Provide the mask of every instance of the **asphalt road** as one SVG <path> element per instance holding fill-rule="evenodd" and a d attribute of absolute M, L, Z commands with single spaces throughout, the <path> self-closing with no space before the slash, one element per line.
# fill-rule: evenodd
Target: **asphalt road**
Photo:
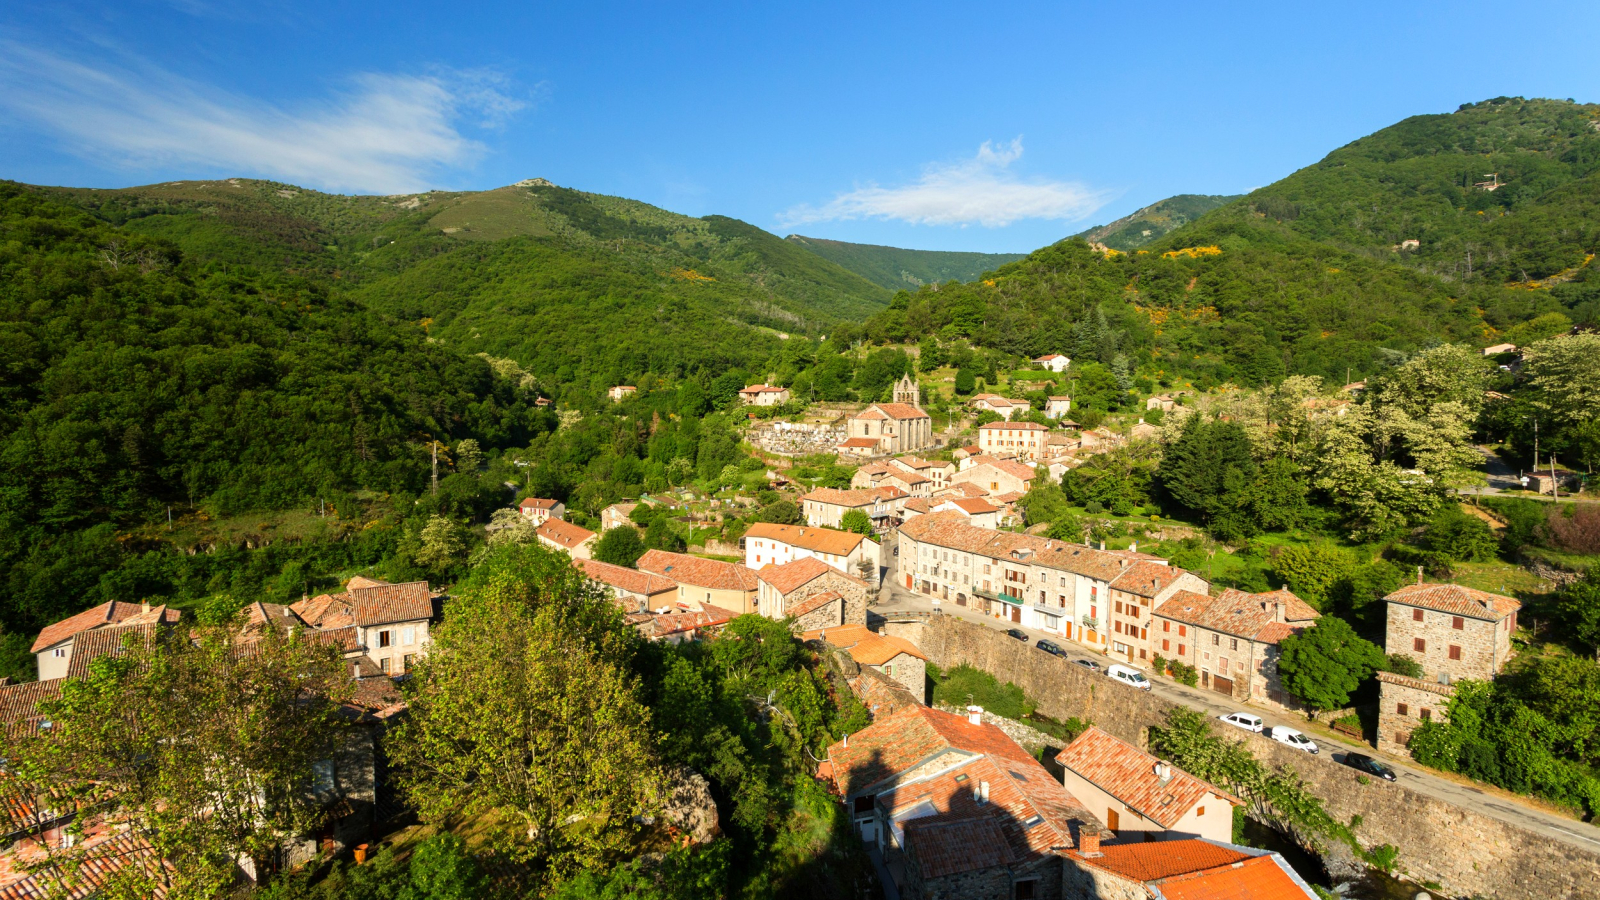
<path fill-rule="evenodd" d="M 1217 716 L 1236 711 L 1247 711 L 1260 716 L 1267 725 L 1284 725 L 1302 730 L 1320 746 L 1322 755 L 1340 760 L 1348 749 L 1382 760 L 1396 770 L 1398 782 L 1411 790 L 1594 852 L 1600 852 L 1600 829 L 1529 805 L 1506 793 L 1455 782 L 1335 733 L 1294 714 L 1225 698 L 1218 694 L 1181 685 L 1163 677 L 1152 678 L 1153 692 L 1162 698 Z M 1104 666 L 1112 662 L 1104 653 L 1049 632 L 1028 628 L 947 603 L 940 606 L 940 612 L 1003 631 L 1015 627 L 1029 634 L 1031 644 L 1044 637 L 1061 646 L 1071 659 L 1092 659 Z M 899 611 L 929 611 L 934 608 L 931 599 L 896 585 L 896 562 L 892 556 L 874 612 L 883 615 Z"/>

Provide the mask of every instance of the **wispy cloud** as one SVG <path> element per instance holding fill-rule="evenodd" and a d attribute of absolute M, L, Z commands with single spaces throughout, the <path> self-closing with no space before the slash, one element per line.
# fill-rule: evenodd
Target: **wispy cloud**
<path fill-rule="evenodd" d="M 431 180 L 474 161 L 487 149 L 463 130 L 470 127 L 495 128 L 530 102 L 515 95 L 504 78 L 487 71 L 440 70 L 421 75 L 368 73 L 355 76 L 333 96 L 291 107 L 212 89 L 147 64 L 91 65 L 10 42 L 0 42 L 0 110 L 33 122 L 83 156 L 134 169 L 179 166 L 197 167 L 238 175 L 258 175 L 331 190 L 403 193 L 432 187 Z"/>
<path fill-rule="evenodd" d="M 905 186 L 885 188 L 872 183 L 838 195 L 822 206 L 798 205 L 779 215 L 780 222 L 786 226 L 828 221 L 874 218 L 899 220 L 915 224 L 1006 226 L 1025 219 L 1075 220 L 1085 217 L 1101 207 L 1111 195 L 1075 182 L 1022 180 L 1010 168 L 1024 154 L 1020 136 L 1007 144 L 983 143 L 974 157 L 951 164 L 929 164 L 919 179 Z"/>

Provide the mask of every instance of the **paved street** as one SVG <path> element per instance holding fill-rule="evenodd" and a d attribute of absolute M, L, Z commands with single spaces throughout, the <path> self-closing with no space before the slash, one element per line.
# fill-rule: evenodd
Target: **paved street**
<path fill-rule="evenodd" d="M 1400 784 L 1421 793 L 1592 851 L 1600 851 L 1600 828 L 1527 805 L 1519 798 L 1496 789 L 1458 783 L 1379 752 L 1368 745 L 1310 723 L 1298 715 L 1231 700 L 1213 692 L 1183 686 L 1164 677 L 1152 678 L 1155 694 L 1174 703 L 1180 703 L 1215 716 L 1243 709 L 1261 716 L 1267 725 L 1284 725 L 1304 731 L 1318 743 L 1324 755 L 1333 754 L 1333 759 L 1342 759 L 1345 750 L 1354 750 L 1385 761 L 1397 771 Z M 1087 658 L 1107 665 L 1111 660 L 1100 652 L 1055 634 L 996 619 L 950 603 L 942 603 L 940 612 L 1000 630 L 1017 627 L 1030 635 L 1031 644 L 1044 637 L 1063 647 L 1072 659 Z M 896 560 L 890 556 L 890 566 L 873 612 L 884 616 L 897 611 L 932 611 L 932 600 L 896 584 Z"/>

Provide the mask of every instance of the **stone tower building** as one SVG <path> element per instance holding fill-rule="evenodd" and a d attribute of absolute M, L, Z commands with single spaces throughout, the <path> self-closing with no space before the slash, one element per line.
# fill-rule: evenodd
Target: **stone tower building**
<path fill-rule="evenodd" d="M 915 407 L 920 407 L 920 390 L 917 382 L 913 376 L 909 374 L 904 376 L 894 384 L 893 402 L 897 404 L 904 404 Z"/>

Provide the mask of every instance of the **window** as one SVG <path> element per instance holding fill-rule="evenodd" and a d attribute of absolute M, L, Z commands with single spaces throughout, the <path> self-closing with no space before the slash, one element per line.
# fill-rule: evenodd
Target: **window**
<path fill-rule="evenodd" d="M 1186 626 L 1181 624 L 1180 623 L 1178 630 L 1179 636 L 1182 637 L 1186 636 Z"/>
<path fill-rule="evenodd" d="M 1036 880 L 1017 881 L 1014 886 L 1014 900 L 1034 900 L 1038 895 L 1037 891 L 1038 881 Z"/>
<path fill-rule="evenodd" d="M 1213 646 L 1217 646 L 1220 645 L 1220 636 L 1214 633 L 1211 635 L 1212 639 Z"/>
<path fill-rule="evenodd" d="M 1180 657 L 1185 655 L 1185 645 L 1181 643 L 1178 646 L 1178 654 Z"/>
<path fill-rule="evenodd" d="M 411 646 L 415 644 L 415 627 L 406 627 L 401 630 L 401 642 L 402 646 Z"/>
<path fill-rule="evenodd" d="M 56 658 L 63 658 L 67 657 L 69 651 L 67 647 L 58 647 L 53 650 L 53 656 Z"/>
<path fill-rule="evenodd" d="M 1461 660 L 1461 647 L 1457 645 L 1450 645 L 1448 654 L 1450 660 Z"/>
<path fill-rule="evenodd" d="M 1162 626 L 1162 630 L 1165 632 L 1170 632 L 1170 625 L 1171 623 L 1167 621 L 1163 621 Z"/>
<path fill-rule="evenodd" d="M 381 671 L 386 674 L 390 672 L 391 668 L 391 658 L 385 657 L 379 660 L 379 666 Z"/>
<path fill-rule="evenodd" d="M 1143 659 L 1147 658 L 1147 653 L 1145 649 L 1140 649 L 1139 654 L 1140 658 Z"/>
<path fill-rule="evenodd" d="M 1422 708 L 1420 711 L 1420 716 L 1423 721 L 1431 721 L 1431 710 L 1428 708 Z"/>
<path fill-rule="evenodd" d="M 1409 716 L 1408 704 L 1404 703 L 1396 703 L 1396 714 L 1402 716 Z"/>
<path fill-rule="evenodd" d="M 1205 813 L 1205 806 L 1200 806 L 1196 808 L 1196 816 L 1199 817 L 1203 816 Z"/>
<path fill-rule="evenodd" d="M 335 768 L 332 760 L 319 760 L 312 763 L 313 790 L 319 793 L 326 793 L 335 790 Z"/>
<path fill-rule="evenodd" d="M 1162 650 L 1166 651 L 1170 649 L 1170 642 L 1167 640 L 1162 640 Z"/>
<path fill-rule="evenodd" d="M 1420 609 L 1413 609 L 1413 620 L 1420 622 L 1424 620 L 1424 612 Z"/>
<path fill-rule="evenodd" d="M 1231 650 L 1236 651 L 1238 650 L 1238 639 L 1231 639 Z"/>
<path fill-rule="evenodd" d="M 1420 653 L 1426 653 L 1426 640 L 1417 637 L 1413 642 L 1414 651 Z"/>
<path fill-rule="evenodd" d="M 1147 629 L 1140 628 L 1138 629 L 1139 637 L 1142 640 L 1147 639 Z"/>
<path fill-rule="evenodd" d="M 413 668 L 415 661 L 415 654 L 405 654 L 402 660 L 402 672 L 408 672 Z"/>
<path fill-rule="evenodd" d="M 1123 624 L 1119 621 L 1114 623 L 1114 631 L 1117 633 L 1122 633 L 1123 629 Z"/>
<path fill-rule="evenodd" d="M 381 630 L 378 635 L 378 646 L 382 648 L 391 646 L 392 642 L 392 632 L 388 630 Z"/>
<path fill-rule="evenodd" d="M 1464 619 L 1460 616 L 1455 616 L 1452 620 L 1452 628 L 1456 630 L 1464 630 Z"/>

